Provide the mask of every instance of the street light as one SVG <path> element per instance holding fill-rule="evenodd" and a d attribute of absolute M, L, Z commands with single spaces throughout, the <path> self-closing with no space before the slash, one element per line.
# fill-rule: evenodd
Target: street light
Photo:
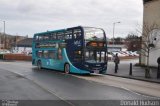
<path fill-rule="evenodd" d="M 116 23 L 117 24 L 122 22 L 114 22 L 113 25 L 113 50 L 114 48 L 114 39 L 115 27 Z"/>
<path fill-rule="evenodd" d="M 5 33 L 5 21 L 3 21 L 4 25 L 4 35 Z"/>
<path fill-rule="evenodd" d="M 6 41 L 5 28 L 5 21 L 3 21 L 4 23 L 4 47 L 6 50 Z"/>
<path fill-rule="evenodd" d="M 4 36 L 4 48 L 6 44 L 6 38 L 5 34 L 6 26 L 6 22 L 5 21 L 1 21 L 3 22 L 3 28 L 4 26 L 3 30 L 4 28 L 4 34 L 3 32 Z M 2 38 L 1 40 L 2 36 L 1 35 L 0 42 L 0 48 L 1 50 L 1 46 Z"/>
<path fill-rule="evenodd" d="M 4 23 L 4 39 L 5 37 L 5 21 L 1 21 Z M 1 43 L 2 39 L 1 41 L 2 36 L 0 39 L 0 45 Z M 1 45 L 0 48 L 1 50 Z M 4 42 L 4 44 L 5 44 L 5 43 Z"/>

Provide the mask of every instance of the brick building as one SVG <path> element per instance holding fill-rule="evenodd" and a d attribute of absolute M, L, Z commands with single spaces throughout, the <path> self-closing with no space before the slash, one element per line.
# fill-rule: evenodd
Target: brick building
<path fill-rule="evenodd" d="M 12 44 L 17 44 L 15 43 L 21 40 L 27 38 L 23 36 L 13 35 L 12 35 L 1 33 L 0 34 L 0 49 L 6 49 L 10 50 L 12 48 Z"/>

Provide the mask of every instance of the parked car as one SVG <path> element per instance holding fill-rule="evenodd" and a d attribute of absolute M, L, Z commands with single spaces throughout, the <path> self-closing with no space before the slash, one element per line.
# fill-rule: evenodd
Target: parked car
<path fill-rule="evenodd" d="M 12 53 L 8 50 L 4 49 L 0 49 L 0 54 L 3 54 Z"/>
<path fill-rule="evenodd" d="M 113 51 L 115 52 L 112 52 L 115 56 L 117 53 L 119 57 L 124 57 L 126 56 L 118 51 Z"/>
<path fill-rule="evenodd" d="M 120 53 L 126 56 L 130 56 L 129 55 L 126 51 L 120 51 Z"/>
<path fill-rule="evenodd" d="M 134 56 L 138 56 L 140 55 L 136 52 L 138 51 L 135 51 L 133 52 Z"/>

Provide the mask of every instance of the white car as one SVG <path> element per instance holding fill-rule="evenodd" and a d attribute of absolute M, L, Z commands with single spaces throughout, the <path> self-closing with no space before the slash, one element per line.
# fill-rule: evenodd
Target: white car
<path fill-rule="evenodd" d="M 119 52 L 112 52 L 115 56 L 117 53 L 119 57 L 125 57 L 125 55 Z"/>
<path fill-rule="evenodd" d="M 124 51 L 120 51 L 120 53 L 126 56 L 130 56 L 129 55 L 128 53 Z"/>
<path fill-rule="evenodd" d="M 1 49 L 0 52 L 0 54 L 4 54 L 11 53 L 10 51 L 5 49 Z"/>
<path fill-rule="evenodd" d="M 134 56 L 138 56 L 140 55 L 136 52 L 138 51 L 135 51 L 133 52 Z"/>

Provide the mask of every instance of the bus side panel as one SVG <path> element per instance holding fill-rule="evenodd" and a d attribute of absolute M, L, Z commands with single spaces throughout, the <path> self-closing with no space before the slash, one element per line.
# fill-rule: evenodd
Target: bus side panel
<path fill-rule="evenodd" d="M 63 71 L 64 67 L 63 69 L 64 63 L 63 65 L 62 61 L 53 59 L 41 59 L 42 63 L 42 67 L 44 68 L 56 70 L 61 71 Z"/>

